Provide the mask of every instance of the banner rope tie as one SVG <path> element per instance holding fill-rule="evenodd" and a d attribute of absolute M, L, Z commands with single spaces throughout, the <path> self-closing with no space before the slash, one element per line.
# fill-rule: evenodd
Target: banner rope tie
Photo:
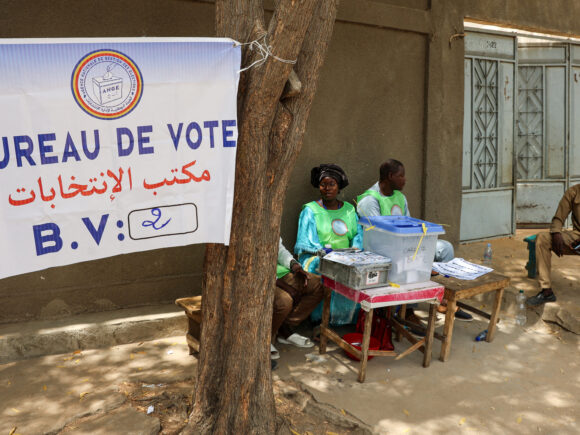
<path fill-rule="evenodd" d="M 262 57 L 258 59 L 248 66 L 239 70 L 238 73 L 243 72 L 255 66 L 259 66 L 265 63 L 268 57 L 272 57 L 280 62 L 290 64 L 296 64 L 297 60 L 290 60 L 281 58 L 273 54 L 271 50 L 272 48 L 267 42 L 267 34 L 266 34 L 250 42 L 242 43 L 234 40 L 234 46 L 243 46 L 248 45 L 250 50 L 252 51 L 256 50 Z"/>

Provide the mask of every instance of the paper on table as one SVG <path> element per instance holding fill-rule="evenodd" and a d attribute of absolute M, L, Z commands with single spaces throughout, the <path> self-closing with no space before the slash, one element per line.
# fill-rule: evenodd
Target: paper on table
<path fill-rule="evenodd" d="M 386 262 L 391 262 L 390 258 L 368 251 L 345 252 L 337 251 L 332 251 L 324 256 L 324 259 L 346 265 L 363 265 L 382 264 Z"/>
<path fill-rule="evenodd" d="M 446 263 L 437 262 L 433 263 L 433 269 L 443 275 L 465 280 L 472 280 L 493 271 L 493 269 L 488 267 L 468 262 L 462 258 L 454 258 L 454 259 Z"/>

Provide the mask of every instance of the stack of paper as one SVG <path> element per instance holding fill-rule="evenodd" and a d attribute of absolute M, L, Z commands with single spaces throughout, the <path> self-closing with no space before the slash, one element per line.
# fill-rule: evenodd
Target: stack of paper
<path fill-rule="evenodd" d="M 468 262 L 462 258 L 455 258 L 449 262 L 445 263 L 437 262 L 433 263 L 433 269 L 443 275 L 453 277 L 464 280 L 472 280 L 493 271 L 493 269 L 488 267 Z"/>

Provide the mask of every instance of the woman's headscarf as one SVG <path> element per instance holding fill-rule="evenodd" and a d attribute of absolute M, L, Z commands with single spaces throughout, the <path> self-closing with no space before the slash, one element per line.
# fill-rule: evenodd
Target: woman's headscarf
<path fill-rule="evenodd" d="M 336 180 L 340 190 L 348 186 L 349 182 L 346 174 L 341 167 L 335 164 L 322 164 L 317 167 L 312 168 L 311 173 L 311 184 L 315 187 L 319 187 L 320 181 L 326 177 L 330 177 Z"/>

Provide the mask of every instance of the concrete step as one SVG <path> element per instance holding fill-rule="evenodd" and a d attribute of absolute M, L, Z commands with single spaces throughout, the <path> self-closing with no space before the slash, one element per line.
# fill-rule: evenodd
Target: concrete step
<path fill-rule="evenodd" d="M 77 350 L 94 349 L 144 341 L 183 334 L 187 332 L 187 319 L 182 309 L 172 304 L 109 311 L 80 315 L 57 320 L 33 321 L 0 325 L 0 364 L 40 356 L 73 352 Z"/>

